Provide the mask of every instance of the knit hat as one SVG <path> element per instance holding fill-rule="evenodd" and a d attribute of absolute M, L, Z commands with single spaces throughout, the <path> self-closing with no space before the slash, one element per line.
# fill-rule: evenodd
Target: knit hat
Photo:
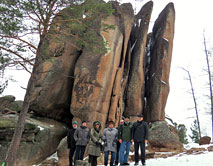
<path fill-rule="evenodd" d="M 87 120 L 84 120 L 83 119 L 82 124 L 87 122 L 85 121 Z"/>
<path fill-rule="evenodd" d="M 72 125 L 76 124 L 77 125 L 78 125 L 77 121 L 73 121 Z"/>
<path fill-rule="evenodd" d="M 143 117 L 143 115 L 141 114 L 139 114 L 138 117 Z"/>

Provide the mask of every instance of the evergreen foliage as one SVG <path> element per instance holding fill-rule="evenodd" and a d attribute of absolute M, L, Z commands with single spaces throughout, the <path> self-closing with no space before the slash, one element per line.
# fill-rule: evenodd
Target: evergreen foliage
<path fill-rule="evenodd" d="M 70 10 L 75 16 L 73 19 L 63 16 L 63 25 L 71 27 L 70 34 L 63 34 L 74 37 L 75 45 L 80 49 L 85 47 L 98 53 L 103 53 L 107 51 L 107 42 L 103 40 L 98 31 L 101 27 L 100 20 L 102 20 L 108 16 L 112 15 L 114 11 L 111 3 L 106 3 L 100 0 L 37 0 L 39 1 L 31 0 L 12 0 L 14 1 L 0 0 L 0 48 L 1 52 L 0 56 L 1 60 L 4 59 L 4 67 L 0 66 L 1 71 L 9 67 L 15 67 L 18 69 L 24 69 L 31 72 L 38 50 L 38 44 L 49 33 L 60 33 L 55 29 L 50 27 L 55 25 L 58 22 L 53 22 L 54 18 L 60 15 L 60 11 L 64 9 Z M 113 25 L 104 25 L 104 30 L 113 29 Z"/>
<path fill-rule="evenodd" d="M 183 124 L 179 124 L 177 127 L 179 139 L 181 143 L 186 144 L 188 144 L 188 141 L 186 133 L 187 131 L 186 126 Z"/>
<path fill-rule="evenodd" d="M 199 138 L 198 125 L 197 120 L 194 120 L 192 126 L 191 125 L 190 129 L 192 133 L 192 135 L 189 135 L 193 142 L 195 143 L 199 143 Z"/>

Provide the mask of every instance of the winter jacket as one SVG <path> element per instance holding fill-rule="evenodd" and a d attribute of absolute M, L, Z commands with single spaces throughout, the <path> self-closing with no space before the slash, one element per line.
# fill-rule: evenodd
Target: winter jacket
<path fill-rule="evenodd" d="M 90 138 L 88 149 L 88 154 L 94 156 L 98 156 L 98 158 L 101 154 L 101 149 L 102 137 L 101 130 L 102 126 L 100 122 L 99 121 L 95 121 L 93 124 L 94 128 L 91 129 L 91 133 Z M 98 122 L 100 126 L 100 127 L 98 131 L 95 128 L 95 126 Z"/>
<path fill-rule="evenodd" d="M 131 140 L 131 126 L 132 126 L 130 122 L 128 123 L 124 122 L 124 124 L 122 125 L 120 125 L 118 132 L 118 139 L 122 139 L 122 141 L 126 141 L 130 142 Z"/>
<path fill-rule="evenodd" d="M 74 148 L 76 146 L 76 142 L 74 138 L 74 134 L 76 130 L 76 129 L 73 128 L 69 130 L 67 136 L 67 148 L 70 149 Z"/>
<path fill-rule="evenodd" d="M 104 142 L 104 152 L 109 151 L 116 152 L 117 146 L 118 134 L 118 130 L 115 128 L 105 128 L 103 133 L 102 138 Z"/>
<path fill-rule="evenodd" d="M 140 122 L 138 121 L 134 123 L 131 130 L 131 139 L 135 140 L 133 141 L 136 142 L 145 142 L 143 141 L 148 140 L 148 127 L 146 122 L 142 121 Z"/>
<path fill-rule="evenodd" d="M 88 144 L 90 137 L 90 132 L 88 128 L 84 126 L 81 126 L 77 128 L 74 134 L 74 138 L 76 142 L 76 145 L 86 146 Z"/>

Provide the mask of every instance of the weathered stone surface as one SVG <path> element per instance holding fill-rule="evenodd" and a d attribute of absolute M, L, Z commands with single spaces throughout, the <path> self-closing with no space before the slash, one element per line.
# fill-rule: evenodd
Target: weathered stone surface
<path fill-rule="evenodd" d="M 189 149 L 185 152 L 188 154 L 201 154 L 205 151 L 207 150 L 204 148 L 192 148 L 190 149 Z"/>
<path fill-rule="evenodd" d="M 57 161 L 55 158 L 51 158 L 53 159 L 48 159 L 42 162 L 39 166 L 58 166 Z"/>
<path fill-rule="evenodd" d="M 8 109 L 10 109 L 10 110 L 18 112 L 18 113 L 22 111 L 23 107 L 23 101 L 19 100 L 18 100 L 16 101 L 15 101 L 11 103 L 8 105 Z"/>
<path fill-rule="evenodd" d="M 16 166 L 27 166 L 35 164 L 38 164 L 55 152 L 60 141 L 66 134 L 66 129 L 63 124 L 60 123 L 53 120 L 47 119 L 39 119 L 27 118 L 20 146 L 17 155 Z M 11 141 L 14 130 L 17 120 L 17 116 L 15 115 L 8 115 L 0 118 L 0 162 L 2 162 L 5 157 L 8 148 Z"/>
<path fill-rule="evenodd" d="M 122 4 L 120 7 L 120 11 L 118 8 L 117 11 L 121 18 L 123 23 L 122 25 L 122 29 L 124 38 L 123 41 L 123 45 L 120 63 L 116 74 L 112 92 L 110 105 L 109 112 L 108 120 L 113 120 L 116 124 L 116 126 L 119 122 L 122 116 L 124 109 L 124 102 L 123 100 L 124 96 L 124 92 L 127 82 L 129 73 L 130 61 L 130 45 L 129 41 L 133 23 L 134 19 L 134 14 L 133 9 L 131 4 Z"/>
<path fill-rule="evenodd" d="M 67 137 L 66 137 L 62 139 L 57 149 L 58 162 L 58 166 L 69 166 L 69 149 L 67 147 Z"/>
<path fill-rule="evenodd" d="M 93 120 L 100 120 L 104 126 L 108 117 L 111 98 L 113 86 L 115 79 L 116 74 L 120 64 L 122 61 L 122 50 L 124 43 L 124 38 L 126 34 L 123 31 L 122 25 L 124 22 L 118 15 L 114 15 L 101 22 L 104 24 L 110 24 L 114 25 L 115 29 L 111 29 L 106 32 L 102 30 L 100 32 L 101 36 L 108 42 L 108 46 L 111 50 L 105 54 L 99 55 L 84 49 L 76 65 L 75 70 L 75 78 L 72 96 L 71 108 L 71 112 L 74 116 L 76 120 L 83 119 L 88 119 L 88 124 L 91 128 Z M 125 23 L 129 22 L 131 25 L 131 20 L 126 20 Z M 128 42 L 128 36 L 127 39 Z"/>
<path fill-rule="evenodd" d="M 213 152 L 213 146 L 210 146 L 207 148 L 209 152 Z"/>
<path fill-rule="evenodd" d="M 68 27 L 72 25 L 64 23 L 63 19 L 70 19 L 74 17 L 74 14 L 70 8 L 70 10 L 67 8 L 61 12 L 54 20 L 55 24 L 52 26 L 50 31 L 46 38 L 40 43 L 39 48 L 38 56 L 33 72 L 36 77 L 34 89 L 30 89 L 32 92 L 30 104 L 30 109 L 39 115 L 59 120 L 65 121 L 71 119 L 70 108 L 71 93 L 73 84 L 73 79 L 75 64 L 79 56 L 79 52 L 76 47 L 73 46 L 74 41 L 72 37 L 68 35 L 62 35 L 68 33 L 69 34 L 70 31 Z M 54 33 L 54 32 L 58 30 L 58 33 Z"/>
<path fill-rule="evenodd" d="M 206 136 L 202 137 L 201 138 L 199 141 L 199 145 L 205 145 L 210 144 L 211 138 L 212 137 Z"/>
<path fill-rule="evenodd" d="M 170 151 L 168 152 L 175 151 L 181 151 L 183 150 L 183 146 L 180 142 L 177 133 L 171 132 L 174 130 L 170 130 L 170 128 L 166 121 L 158 121 L 153 123 L 152 123 L 149 129 L 149 138 L 150 150 L 153 151 Z"/>
<path fill-rule="evenodd" d="M 136 17 L 136 26 L 132 34 L 132 38 L 134 38 L 134 43 L 132 43 L 131 63 L 129 76 L 127 93 L 126 108 L 125 113 L 130 116 L 135 117 L 139 114 L 141 114 L 143 109 L 143 103 L 144 91 L 145 65 L 144 58 L 145 60 L 145 52 L 147 40 L 147 34 L 153 6 L 153 2 L 151 1 L 149 2 L 143 6 L 141 10 Z"/>
<path fill-rule="evenodd" d="M 86 161 L 77 160 L 76 163 L 77 166 L 91 166 L 91 164 Z"/>
<path fill-rule="evenodd" d="M 0 97 L 0 113 L 4 111 L 6 107 L 7 109 L 8 105 L 15 101 L 15 97 L 11 95 L 7 95 L 7 96 Z"/>
<path fill-rule="evenodd" d="M 174 35 L 174 30 L 175 12 L 173 3 L 169 3 L 166 7 L 161 13 L 155 23 L 153 30 L 151 42 L 150 50 L 147 54 L 151 60 L 148 68 L 146 92 L 146 100 L 147 102 L 145 112 L 145 119 L 150 122 L 160 121 L 165 120 L 165 108 L 167 99 L 169 92 L 169 80 L 170 68 L 172 56 L 173 41 Z"/>

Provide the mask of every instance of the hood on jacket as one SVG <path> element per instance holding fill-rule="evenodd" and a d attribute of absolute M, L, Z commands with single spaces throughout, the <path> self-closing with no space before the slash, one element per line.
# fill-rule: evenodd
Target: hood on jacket
<path fill-rule="evenodd" d="M 101 125 L 100 121 L 94 121 L 93 124 L 94 130 L 97 123 L 98 124 L 99 124 L 100 127 L 99 128 L 100 131 L 102 127 L 102 123 Z"/>

